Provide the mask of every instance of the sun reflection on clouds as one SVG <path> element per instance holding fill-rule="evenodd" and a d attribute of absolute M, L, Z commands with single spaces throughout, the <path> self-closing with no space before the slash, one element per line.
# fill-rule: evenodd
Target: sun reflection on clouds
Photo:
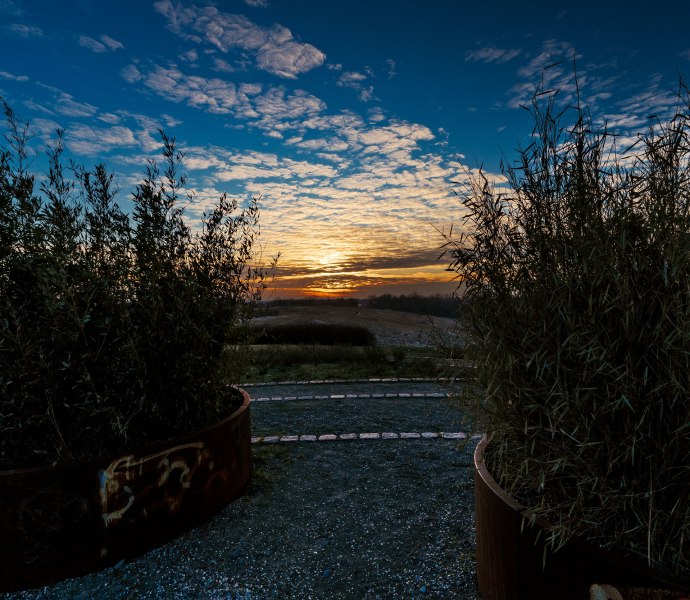
<path fill-rule="evenodd" d="M 425 267 L 411 269 L 371 270 L 356 272 L 304 274 L 278 276 L 275 287 L 271 293 L 274 297 L 309 296 L 344 296 L 367 297 L 374 294 L 392 293 L 450 294 L 456 289 L 456 283 L 451 281 L 449 275 L 436 265 L 429 265 Z"/>
<path fill-rule="evenodd" d="M 380 106 L 367 106 L 362 115 L 350 108 L 333 108 L 294 80 L 325 63 L 325 52 L 301 42 L 285 26 L 260 26 L 241 15 L 227 13 L 214 7 L 157 0 L 154 5 L 163 25 L 187 47 L 176 49 L 177 61 L 132 56 L 118 70 L 121 79 L 134 91 L 168 104 L 165 111 L 177 111 L 187 119 L 186 129 L 175 130 L 190 198 L 185 207 L 185 218 L 194 226 L 225 192 L 243 202 L 259 196 L 262 255 L 281 255 L 275 294 L 365 295 L 380 286 L 418 291 L 453 289 L 442 263 L 435 262 L 444 238 L 437 232 L 460 217 L 452 182 L 462 166 L 457 156 L 447 153 L 447 135 L 424 124 L 396 117 Z M 155 135 L 161 121 L 172 130 L 183 121 L 162 111 L 157 119 L 121 110 L 100 111 L 97 106 L 81 102 L 55 89 L 51 119 L 37 120 L 42 136 L 64 124 L 57 120 L 94 117 L 100 124 L 68 123 L 65 143 L 75 155 L 109 155 L 136 186 L 132 168 L 160 155 L 161 143 Z M 367 94 L 366 100 L 376 100 L 368 91 L 374 75 L 365 69 L 343 71 L 333 81 Z M 207 129 L 195 137 L 188 123 L 203 114 Z M 228 131 L 243 139 L 242 144 L 226 143 Z M 243 79 L 254 64 L 252 79 Z"/>

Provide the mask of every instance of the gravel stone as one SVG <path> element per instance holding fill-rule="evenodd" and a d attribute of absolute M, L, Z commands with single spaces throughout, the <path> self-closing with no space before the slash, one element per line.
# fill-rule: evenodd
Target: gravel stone
<path fill-rule="evenodd" d="M 274 443 L 253 445 L 253 479 L 247 492 L 207 523 L 138 558 L 98 572 L 41 589 L 0 596 L 0 600 L 135 599 L 180 599 L 245 600 L 426 598 L 480 600 L 476 583 L 472 453 L 478 436 L 459 446 L 460 440 L 421 434 L 415 439 L 399 439 L 391 431 L 457 431 L 461 416 L 446 398 L 429 398 L 433 385 L 392 382 L 370 385 L 368 393 L 411 393 L 410 385 L 426 385 L 423 398 L 346 399 L 315 401 L 267 402 L 252 405 L 252 420 L 255 436 Z M 328 444 L 275 443 L 286 437 L 304 441 L 331 440 Z M 327 432 L 359 433 L 358 443 L 338 440 L 337 434 Z M 362 436 L 378 431 L 387 444 Z M 292 392 L 276 388 L 282 397 Z M 319 389 L 302 391 L 317 396 Z M 347 388 L 346 393 L 367 393 Z M 268 389 L 264 396 L 278 395 Z"/>

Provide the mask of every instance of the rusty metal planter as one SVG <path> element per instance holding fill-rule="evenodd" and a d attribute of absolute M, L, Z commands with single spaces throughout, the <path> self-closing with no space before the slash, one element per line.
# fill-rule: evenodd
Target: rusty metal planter
<path fill-rule="evenodd" d="M 551 525 L 541 518 L 531 525 L 525 517 L 525 508 L 498 486 L 486 468 L 483 457 L 488 442 L 485 436 L 477 446 L 474 454 L 475 478 L 475 508 L 477 543 L 477 574 L 480 591 L 484 600 L 554 599 L 577 600 L 588 597 L 588 588 L 593 582 L 606 583 L 623 587 L 644 587 L 682 590 L 686 582 L 666 578 L 639 562 L 599 548 L 579 538 L 573 539 L 557 552 L 549 551 L 544 539 Z"/>
<path fill-rule="evenodd" d="M 244 492 L 251 476 L 251 444 L 249 395 L 241 389 L 243 403 L 233 414 L 209 428 L 139 451 L 129 452 L 72 465 L 0 472 L 0 592 L 40 586 L 100 569 L 124 558 L 130 558 L 164 543 L 180 533 L 203 522 Z"/>

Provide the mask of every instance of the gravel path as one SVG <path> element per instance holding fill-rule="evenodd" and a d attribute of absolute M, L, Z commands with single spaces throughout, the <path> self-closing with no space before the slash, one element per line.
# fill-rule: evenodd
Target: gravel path
<path fill-rule="evenodd" d="M 258 443 L 253 446 L 254 474 L 249 491 L 206 524 L 137 559 L 103 571 L 38 590 L 0 596 L 4 600 L 50 598 L 118 599 L 131 598 L 275 599 L 444 598 L 479 599 L 475 578 L 472 464 L 474 441 L 461 448 L 456 440 L 433 437 L 414 439 L 363 439 L 359 436 L 346 440 L 287 443 Z M 247 388 L 253 398 L 277 398 L 252 403 L 252 426 L 254 436 L 393 432 L 460 432 L 461 417 L 445 396 L 445 388 L 431 382 L 378 383 L 265 386 Z"/>

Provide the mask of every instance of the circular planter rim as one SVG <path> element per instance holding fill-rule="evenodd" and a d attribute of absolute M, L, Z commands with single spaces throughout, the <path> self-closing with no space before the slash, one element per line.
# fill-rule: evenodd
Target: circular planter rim
<path fill-rule="evenodd" d="M 604 549 L 580 536 L 574 536 L 566 544 L 576 546 L 581 551 L 588 552 L 619 566 L 626 568 L 633 569 L 659 584 L 667 586 L 671 589 L 676 589 L 685 593 L 690 592 L 690 579 L 669 575 L 650 567 L 634 556 L 623 556 L 612 550 Z M 504 490 L 495 480 L 486 466 L 484 458 L 485 452 L 490 440 L 489 435 L 485 434 L 475 448 L 474 455 L 474 462 L 475 470 L 490 490 L 508 506 L 521 514 L 524 518 L 528 519 L 541 529 L 545 531 L 552 529 L 553 525 L 544 518 L 539 516 L 535 518 L 527 512 L 527 508 Z"/>
<path fill-rule="evenodd" d="M 98 465 L 109 462 L 122 455 L 122 451 L 134 454 L 146 454 L 158 448 L 166 446 L 173 440 L 185 440 L 205 434 L 214 429 L 221 427 L 229 421 L 235 419 L 241 412 L 246 411 L 250 404 L 250 398 L 248 392 L 238 386 L 228 386 L 228 390 L 239 393 L 243 400 L 241 405 L 228 416 L 204 428 L 185 433 L 179 436 L 145 445 L 125 448 L 121 451 L 105 454 L 79 461 L 59 464 L 54 466 L 48 465 L 16 469 L 0 470 L 0 478 L 37 473 L 48 469 L 56 473 L 62 470 L 72 469 L 77 465 L 85 467 Z"/>

